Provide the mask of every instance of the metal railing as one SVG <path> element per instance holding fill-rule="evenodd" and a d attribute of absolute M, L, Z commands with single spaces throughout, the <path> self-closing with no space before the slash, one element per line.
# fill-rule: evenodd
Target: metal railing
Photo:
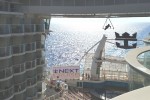
<path fill-rule="evenodd" d="M 37 1 L 33 0 L 25 0 L 21 2 L 23 5 L 32 6 L 98 6 L 113 5 L 117 5 L 130 4 L 145 3 L 150 3 L 150 1 L 148 0 L 35 0 Z"/>
<path fill-rule="evenodd" d="M 40 49 L 45 47 L 44 42 L 40 41 L 37 41 L 36 44 L 36 49 Z"/>
<path fill-rule="evenodd" d="M 0 0 L 0 11 L 16 11 L 20 10 L 17 8 L 19 8 L 23 5 L 41 6 L 94 6 L 109 5 L 125 4 L 140 3 L 150 3 L 150 1 L 148 0 L 35 0 L 37 1 L 33 0 L 24 0 L 20 1 L 16 0 L 10 0 L 8 1 Z"/>
<path fill-rule="evenodd" d="M 33 52 L 37 49 L 42 49 L 43 51 L 44 47 L 44 43 L 43 45 L 42 42 L 33 42 L 31 43 L 21 44 L 8 46 L 4 47 L 0 47 L 0 58 L 3 57 L 5 57 L 10 56 L 14 54 L 15 56 L 15 54 L 19 54 L 27 52 Z"/>
<path fill-rule="evenodd" d="M 0 79 L 3 79 L 12 75 L 13 73 L 13 68 L 11 67 L 7 67 L 5 68 L 0 70 Z"/>
<path fill-rule="evenodd" d="M 35 67 L 36 65 L 36 60 L 32 60 L 34 61 L 29 61 L 25 62 L 25 68 L 27 69 L 31 69 Z"/>
<path fill-rule="evenodd" d="M 0 0 L 0 11 L 14 12 L 19 12 L 21 5 L 20 3 L 16 1 L 14 2 L 12 1 Z"/>
<path fill-rule="evenodd" d="M 25 46 L 25 51 L 34 51 L 36 48 L 36 44 L 37 46 L 36 42 L 31 42 L 33 43 L 26 43 Z"/>
<path fill-rule="evenodd" d="M 37 76 L 30 78 L 27 79 L 27 86 L 31 86 L 35 84 L 37 81 Z"/>
<path fill-rule="evenodd" d="M 38 32 L 44 32 L 45 31 L 44 24 L 0 24 L 0 35 L 15 34 L 25 33 Z"/>
<path fill-rule="evenodd" d="M 0 57 L 4 57 L 9 56 L 12 54 L 11 51 L 11 46 L 6 46 L 8 47 L 0 47 Z"/>
<path fill-rule="evenodd" d="M 24 90 L 25 89 L 27 84 L 26 85 L 26 81 L 25 81 L 21 83 L 19 83 L 14 85 L 14 90 L 16 93 Z"/>
<path fill-rule="evenodd" d="M 11 54 L 16 54 L 23 53 L 24 52 L 24 48 L 25 48 L 24 44 L 20 44 L 18 45 L 14 45 L 10 46 L 11 48 Z"/>
<path fill-rule="evenodd" d="M 100 79 L 103 80 L 109 80 L 120 81 L 124 81 L 128 82 L 128 72 L 120 71 L 104 70 L 100 70 L 101 74 L 100 72 Z"/>
<path fill-rule="evenodd" d="M 13 95 L 14 91 L 14 87 L 13 86 L 9 88 L 4 90 L 0 91 L 0 100 L 3 100 L 8 98 Z"/>
<path fill-rule="evenodd" d="M 25 64 L 24 63 L 22 64 L 13 65 L 13 72 L 15 73 L 19 73 L 25 71 Z"/>
<path fill-rule="evenodd" d="M 36 65 L 41 65 L 45 64 L 45 58 L 41 57 L 42 58 L 37 58 L 36 61 Z"/>
<path fill-rule="evenodd" d="M 29 62 L 21 63 L 22 64 L 13 65 L 12 67 L 8 67 L 1 69 L 0 70 L 0 80 L 3 79 L 7 78 L 8 77 L 9 77 L 14 74 L 23 72 L 27 70 L 29 70 L 35 67 L 36 66 L 37 66 L 36 62 L 40 62 L 38 61 L 40 58 L 37 59 Z M 40 76 L 38 75 L 37 74 L 37 78 L 40 82 L 41 81 L 42 75 L 41 76 L 42 72 L 41 70 Z M 42 63 L 39 64 L 42 64 L 40 65 L 45 64 L 43 62 L 45 62 L 43 58 L 41 58 L 42 60 Z M 39 61 L 41 62 L 41 60 Z M 43 67 L 42 65 L 41 67 Z"/>

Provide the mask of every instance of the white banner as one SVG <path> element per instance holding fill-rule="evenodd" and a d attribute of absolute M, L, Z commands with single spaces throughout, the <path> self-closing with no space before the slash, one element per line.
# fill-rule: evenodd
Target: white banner
<path fill-rule="evenodd" d="M 78 66 L 61 66 L 57 67 L 53 67 L 53 73 L 51 78 L 54 80 L 59 79 L 63 80 L 68 79 L 79 79 L 80 77 L 80 67 Z"/>

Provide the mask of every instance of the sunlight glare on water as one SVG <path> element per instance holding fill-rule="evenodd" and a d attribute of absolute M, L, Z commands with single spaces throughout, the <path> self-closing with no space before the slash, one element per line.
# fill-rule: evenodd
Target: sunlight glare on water
<path fill-rule="evenodd" d="M 79 61 L 83 55 L 85 51 L 86 51 L 91 47 L 98 41 L 100 40 L 104 33 L 106 35 L 108 39 L 115 39 L 115 32 L 117 32 L 121 34 L 125 32 L 132 34 L 136 32 L 137 32 L 137 37 L 138 39 L 142 39 L 147 36 L 150 32 L 150 18 L 148 17 L 146 18 L 110 18 L 111 22 L 114 27 L 114 29 L 110 29 L 106 30 L 103 29 L 103 26 L 106 20 L 106 18 L 52 18 L 51 21 L 50 30 L 52 30 L 51 34 L 46 40 L 46 59 L 48 63 L 48 66 L 61 65 L 73 65 Z M 124 56 L 125 50 L 121 49 L 119 49 L 114 45 L 107 43 L 105 48 L 106 50 L 106 55 L 120 56 Z M 97 48 L 95 47 L 91 52 L 93 52 Z M 114 43 L 116 42 L 114 41 L 109 41 Z"/>

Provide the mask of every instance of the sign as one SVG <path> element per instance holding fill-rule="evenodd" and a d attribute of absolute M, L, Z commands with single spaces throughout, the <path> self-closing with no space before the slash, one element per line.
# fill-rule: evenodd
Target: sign
<path fill-rule="evenodd" d="M 51 78 L 54 80 L 61 79 L 61 80 L 70 79 L 79 79 L 80 77 L 80 67 L 78 66 L 59 66 L 57 67 L 53 67 L 52 71 L 53 69 L 53 73 Z"/>
<path fill-rule="evenodd" d="M 114 40 L 120 40 L 124 41 L 124 45 L 120 45 L 120 43 L 116 42 L 116 46 L 120 48 L 127 49 L 129 49 L 136 48 L 137 44 L 138 43 L 133 43 L 130 47 L 128 43 L 130 41 L 137 41 L 136 37 L 137 33 L 132 34 L 132 36 L 130 36 L 130 34 L 126 32 L 122 34 L 122 36 L 119 35 L 119 33 L 115 32 L 116 39 Z"/>

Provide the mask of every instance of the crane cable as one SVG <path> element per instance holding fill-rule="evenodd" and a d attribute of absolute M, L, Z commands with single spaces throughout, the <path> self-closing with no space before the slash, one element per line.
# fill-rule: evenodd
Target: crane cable
<path fill-rule="evenodd" d="M 107 17 L 103 26 L 103 29 L 105 29 L 107 21 L 109 21 L 113 29 L 114 29 L 114 27 L 109 17 Z"/>

